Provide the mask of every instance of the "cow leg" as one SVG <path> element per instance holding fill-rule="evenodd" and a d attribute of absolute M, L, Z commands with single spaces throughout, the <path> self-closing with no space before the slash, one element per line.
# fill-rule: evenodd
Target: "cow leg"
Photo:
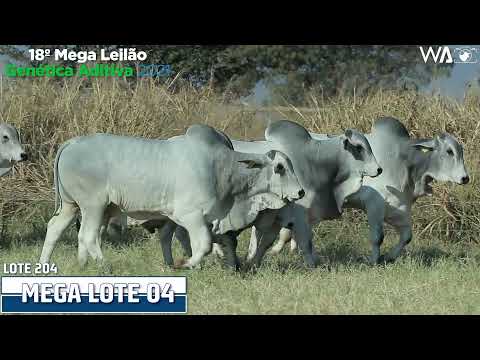
<path fill-rule="evenodd" d="M 224 256 L 226 266 L 236 271 L 240 269 L 240 263 L 238 258 L 236 254 L 236 250 L 238 242 L 236 233 L 228 233 L 224 235 L 217 235 L 216 239 L 220 241 L 223 249 L 225 249 Z"/>
<path fill-rule="evenodd" d="M 173 266 L 174 262 L 172 252 L 172 238 L 176 228 L 177 224 L 171 221 L 167 221 L 165 225 L 160 229 L 159 235 L 164 261 L 168 266 Z"/>
<path fill-rule="evenodd" d="M 218 257 L 218 258 L 222 259 L 226 256 L 225 255 L 220 245 L 216 243 L 213 243 L 212 253 Z"/>
<path fill-rule="evenodd" d="M 106 231 L 107 225 L 103 224 L 100 228 L 100 230 L 97 236 L 96 242 L 98 247 L 101 248 L 102 240 L 105 235 Z"/>
<path fill-rule="evenodd" d="M 123 222 L 123 219 L 114 217 L 105 225 L 106 229 L 105 231 L 108 235 L 109 239 L 114 242 L 119 242 L 122 240 L 122 236 L 124 235 L 126 227 L 121 223 L 117 223 L 121 221 Z"/>
<path fill-rule="evenodd" d="M 115 242 L 120 242 L 127 229 L 127 215 L 120 210 L 116 205 L 110 204 L 107 208 L 105 216 L 106 220 L 105 219 L 105 224 L 106 232 L 111 240 Z"/>
<path fill-rule="evenodd" d="M 258 241 L 256 231 L 256 227 L 254 226 L 252 226 L 251 230 L 251 234 L 248 251 L 246 260 L 247 262 L 251 262 L 255 255 L 257 251 L 258 247 Z"/>
<path fill-rule="evenodd" d="M 399 238 L 400 236 L 399 242 L 385 257 L 385 261 L 388 262 L 392 262 L 396 260 L 401 254 L 406 245 L 407 245 L 411 242 L 412 238 L 412 229 L 411 225 L 404 225 L 406 226 L 396 227 L 397 232 L 399 233 Z"/>
<path fill-rule="evenodd" d="M 384 233 L 383 224 L 378 223 L 370 224 L 370 237 L 372 249 L 371 257 L 370 262 L 374 265 L 380 264 L 382 260 L 381 253 L 380 249 L 384 239 Z"/>
<path fill-rule="evenodd" d="M 188 257 L 192 257 L 192 250 L 191 246 L 190 239 L 188 232 L 185 228 L 181 226 L 177 226 L 176 230 L 175 231 L 175 236 L 176 238 L 180 243 L 182 247 L 184 255 Z"/>
<path fill-rule="evenodd" d="M 113 205 L 108 206 L 103 215 L 103 221 L 99 231 L 97 235 L 96 240 L 97 247 L 101 249 L 101 245 L 106 233 L 110 236 L 112 240 L 119 240 L 121 236 L 121 231 L 117 231 L 117 228 L 112 232 L 110 225 L 117 221 L 121 221 L 121 217 L 123 215 L 118 208 Z M 86 264 L 88 256 L 88 250 L 83 242 L 78 241 L 78 257 L 80 265 L 83 266 Z"/>
<path fill-rule="evenodd" d="M 82 208 L 82 222 L 78 236 L 79 242 L 79 250 L 82 245 L 82 249 L 86 249 L 92 258 L 99 263 L 103 264 L 104 259 L 99 243 L 98 238 L 100 235 L 100 231 L 104 221 L 104 207 L 97 207 L 95 208 Z M 78 259 L 81 266 L 84 265 L 87 260 L 82 257 Z"/>
<path fill-rule="evenodd" d="M 254 231 L 252 228 L 252 234 L 255 230 L 255 237 L 258 242 L 258 246 L 252 258 L 251 259 L 247 258 L 246 266 L 247 270 L 251 268 L 259 268 L 263 259 L 264 255 L 274 242 L 281 227 L 275 224 L 272 228 L 263 230 L 256 228 Z"/>
<path fill-rule="evenodd" d="M 291 253 L 297 250 L 297 243 L 293 237 L 291 237 L 290 244 L 290 251 Z"/>
<path fill-rule="evenodd" d="M 313 234 L 311 226 L 305 221 L 304 222 L 305 217 L 298 217 L 293 228 L 293 235 L 297 241 L 299 247 L 301 251 L 302 255 L 307 267 L 313 268 L 317 266 L 318 258 L 313 247 Z"/>
<path fill-rule="evenodd" d="M 273 246 L 269 252 L 269 253 L 274 255 L 279 254 L 285 245 L 288 241 L 292 241 L 292 243 L 295 243 L 295 247 L 296 249 L 296 242 L 292 239 L 292 235 L 291 230 L 286 228 L 282 228 L 280 231 L 279 238 L 278 242 Z M 290 249 L 292 251 L 295 249 Z"/>
<path fill-rule="evenodd" d="M 80 237 L 78 237 L 78 248 L 77 257 L 80 267 L 85 267 L 86 264 L 88 259 L 88 250 L 85 243 L 83 241 L 82 242 Z M 105 224 L 101 225 L 101 226 L 96 238 L 96 243 L 99 249 L 100 247 L 101 249 L 102 238 L 104 237 L 106 230 L 106 226 Z"/>
<path fill-rule="evenodd" d="M 77 257 L 79 265 L 81 268 L 85 267 L 86 264 L 88 259 L 88 251 L 86 246 L 83 241 L 79 240 L 82 238 L 78 237 L 78 248 Z"/>
<path fill-rule="evenodd" d="M 384 206 L 378 203 L 373 203 L 372 206 L 366 208 L 367 212 L 367 216 L 369 225 L 369 232 L 372 249 L 371 258 L 370 260 L 373 265 L 379 264 L 382 260 L 380 255 L 381 251 L 380 249 L 384 239 Z"/>
<path fill-rule="evenodd" d="M 186 219 L 182 219 L 182 223 L 184 223 L 186 229 L 190 235 L 190 241 L 192 249 L 192 256 L 183 263 L 180 267 L 191 269 L 198 265 L 206 254 L 210 253 L 212 248 L 212 238 L 209 226 L 206 224 L 202 214 L 200 212 L 192 214 Z"/>
<path fill-rule="evenodd" d="M 48 224 L 47 228 L 47 232 L 41 254 L 40 259 L 40 263 L 48 263 L 56 243 L 61 236 L 65 230 L 73 221 L 76 217 L 78 212 L 78 208 L 73 204 L 63 202 L 60 212 L 52 217 Z"/>

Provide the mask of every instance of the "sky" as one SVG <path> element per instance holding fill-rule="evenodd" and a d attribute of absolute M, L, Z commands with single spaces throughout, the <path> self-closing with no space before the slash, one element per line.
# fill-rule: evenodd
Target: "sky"
<path fill-rule="evenodd" d="M 448 45 L 453 55 L 453 50 L 458 47 L 470 47 L 478 49 L 477 54 L 478 62 L 469 64 L 465 63 L 454 64 L 450 77 L 444 77 L 434 80 L 420 91 L 431 93 L 433 91 L 441 95 L 454 98 L 461 101 L 463 99 L 465 87 L 467 82 L 480 77 L 480 45 Z M 249 97 L 245 102 L 261 104 L 268 97 L 269 93 L 263 82 L 260 81 L 256 84 L 253 96 Z M 7 60 L 4 56 L 0 55 L 0 73 L 3 73 L 3 65 Z M 419 50 L 419 61 L 423 61 L 420 52 Z"/>

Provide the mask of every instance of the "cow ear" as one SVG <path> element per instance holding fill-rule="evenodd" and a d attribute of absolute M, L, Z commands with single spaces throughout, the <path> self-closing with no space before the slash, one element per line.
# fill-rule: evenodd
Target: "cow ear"
<path fill-rule="evenodd" d="M 434 150 L 438 142 L 437 138 L 432 140 L 416 142 L 411 145 L 416 148 L 418 150 L 424 152 L 429 152 Z"/>
<path fill-rule="evenodd" d="M 430 152 L 434 150 L 434 148 L 435 147 L 424 144 L 414 144 L 414 146 L 416 149 L 425 153 Z"/>
<path fill-rule="evenodd" d="M 271 150 L 267 152 L 266 155 L 270 160 L 274 160 L 275 156 L 277 152 L 278 151 L 272 150 Z"/>
<path fill-rule="evenodd" d="M 263 166 L 265 165 L 261 163 L 254 160 L 248 159 L 250 160 L 239 160 L 238 162 L 246 164 L 248 169 L 250 169 L 257 168 L 257 169 L 265 167 Z"/>
<path fill-rule="evenodd" d="M 345 150 L 348 149 L 349 143 L 353 145 L 352 140 L 353 133 L 351 129 L 348 129 L 344 131 L 345 139 L 343 141 L 343 146 Z"/>

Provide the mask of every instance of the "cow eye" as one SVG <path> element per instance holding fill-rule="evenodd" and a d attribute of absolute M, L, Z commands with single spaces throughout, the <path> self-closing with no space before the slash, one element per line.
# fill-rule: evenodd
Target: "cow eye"
<path fill-rule="evenodd" d="M 285 169 L 283 165 L 281 164 L 277 164 L 275 168 L 274 172 L 279 174 L 282 175 L 284 173 Z"/>
<path fill-rule="evenodd" d="M 449 156 L 453 156 L 454 154 L 452 150 L 453 149 L 449 149 L 448 148 L 447 153 Z"/>
<path fill-rule="evenodd" d="M 3 136 L 3 140 L 8 141 L 9 139 L 9 137 L 5 135 Z"/>
<path fill-rule="evenodd" d="M 363 150 L 363 147 L 361 145 L 357 145 L 356 148 L 356 149 L 360 154 Z"/>

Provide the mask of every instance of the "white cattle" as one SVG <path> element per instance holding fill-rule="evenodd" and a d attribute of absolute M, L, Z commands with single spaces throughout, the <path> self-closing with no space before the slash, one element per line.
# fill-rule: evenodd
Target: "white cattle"
<path fill-rule="evenodd" d="M 377 120 L 372 127 L 371 133 L 366 135 L 374 154 L 383 170 L 382 176 L 374 178 L 367 178 L 358 192 L 349 197 L 346 206 L 366 211 L 368 219 L 372 249 L 371 261 L 375 264 L 394 261 L 401 253 L 404 248 L 412 239 L 412 227 L 411 210 L 414 203 L 420 196 L 432 196 L 432 188 L 430 184 L 433 180 L 442 181 L 448 181 L 459 184 L 466 184 L 470 181 L 464 162 L 462 145 L 450 134 L 444 133 L 431 139 L 412 139 L 403 124 L 397 119 L 386 117 Z M 393 226 L 399 234 L 400 239 L 398 244 L 385 256 L 380 256 L 380 247 L 384 238 L 384 222 Z M 277 254 L 291 237 L 291 233 L 287 231 L 271 251 Z M 328 139 L 327 135 L 310 133 L 312 137 L 319 140 Z"/>
<path fill-rule="evenodd" d="M 7 174 L 12 168 L 15 163 L 27 160 L 28 156 L 20 142 L 20 137 L 19 133 L 16 128 L 11 125 L 4 123 L 0 123 L 0 176 Z"/>
<path fill-rule="evenodd" d="M 232 150 L 230 141 L 225 135 L 206 125 L 192 125 L 184 135 L 170 140 L 158 140 L 102 134 L 74 138 L 62 145 L 56 156 L 54 172 L 56 195 L 56 212 L 49 222 L 40 262 L 48 263 L 55 244 L 66 228 L 77 216 L 80 209 L 82 220 L 78 237 L 78 258 L 81 265 L 86 263 L 88 254 L 98 261 L 104 262 L 100 246 L 101 236 L 101 227 L 106 225 L 111 217 L 123 213 L 138 220 L 169 219 L 189 230 L 192 240 L 192 256 L 182 266 L 188 268 L 198 265 L 204 255 L 211 250 L 212 233 L 220 235 L 246 227 L 253 223 L 260 212 L 269 209 L 279 209 L 287 203 L 301 198 L 304 192 L 298 182 L 288 157 L 279 151 L 271 151 L 262 155 L 240 153 Z"/>
<path fill-rule="evenodd" d="M 279 210 L 275 210 L 275 227 L 269 227 L 265 226 L 261 228 L 255 224 L 252 231 L 249 253 L 247 258 L 248 266 L 259 266 L 266 250 L 271 246 L 278 234 L 283 235 L 292 231 L 298 241 L 307 266 L 315 266 L 317 262 L 316 256 L 312 244 L 312 231 L 311 226 L 322 220 L 335 218 L 340 216 L 346 198 L 360 189 L 364 176 L 377 177 L 382 171 L 372 153 L 368 140 L 360 133 L 354 130 L 346 130 L 344 134 L 338 137 L 321 140 L 314 140 L 304 127 L 286 120 L 277 122 L 269 126 L 265 132 L 266 141 L 257 141 L 249 142 L 232 140 L 234 149 L 241 152 L 258 154 L 274 150 L 278 150 L 286 153 L 292 162 L 294 170 L 305 193 L 303 198 Z M 161 233 L 162 249 L 169 245 L 174 227 L 167 231 Z M 187 252 L 188 239 L 184 239 L 188 234 L 182 232 L 177 236 Z M 227 246 L 228 251 L 236 245 Z M 227 252 L 228 257 L 233 256 Z M 170 255 L 172 250 L 167 250 Z M 235 237 L 231 236 L 230 241 Z"/>

